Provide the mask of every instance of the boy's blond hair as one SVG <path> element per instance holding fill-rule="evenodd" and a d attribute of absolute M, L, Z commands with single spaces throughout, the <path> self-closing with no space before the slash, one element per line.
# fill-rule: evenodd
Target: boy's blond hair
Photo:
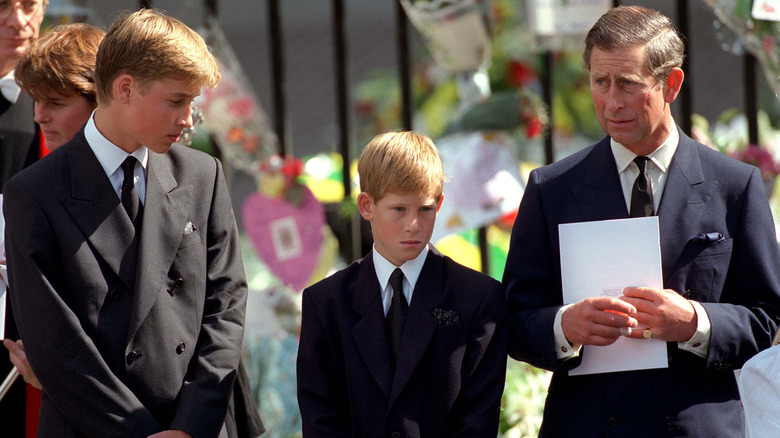
<path fill-rule="evenodd" d="M 363 151 L 358 162 L 358 171 L 361 191 L 367 193 L 376 203 L 389 192 L 401 194 L 432 195 L 438 200 L 442 194 L 444 179 L 443 166 L 436 147 L 431 139 L 424 135 L 409 131 L 379 134 L 370 141 Z"/>
<path fill-rule="evenodd" d="M 218 63 L 201 37 L 182 22 L 153 9 L 142 9 L 133 13 L 124 15 L 114 22 L 105 37 L 98 50 L 95 77 L 98 104 L 107 104 L 113 97 L 111 88 L 115 79 L 122 74 L 128 74 L 144 85 L 160 79 L 170 79 L 183 81 L 190 85 L 215 87 L 221 78 Z"/>
<path fill-rule="evenodd" d="M 96 105 L 94 74 L 97 49 L 105 34 L 104 30 L 82 23 L 74 23 L 54 27 L 32 45 L 25 53 L 15 68 L 15 79 L 22 90 L 37 100 L 41 100 L 50 93 L 56 93 L 67 97 L 74 94 L 80 95 L 87 99 L 92 105 Z"/>

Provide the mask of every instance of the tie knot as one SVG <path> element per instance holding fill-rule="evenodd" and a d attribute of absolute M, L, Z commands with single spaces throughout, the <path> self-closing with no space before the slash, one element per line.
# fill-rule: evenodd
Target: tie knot
<path fill-rule="evenodd" d="M 121 165 L 123 171 L 125 179 L 126 178 L 133 175 L 134 173 L 135 164 L 137 163 L 137 159 L 132 155 L 127 157 Z"/>
<path fill-rule="evenodd" d="M 394 291 L 403 291 L 403 285 L 402 287 L 403 277 L 404 277 L 403 272 L 400 268 L 396 268 L 391 275 L 389 282 L 391 286 Z"/>
<path fill-rule="evenodd" d="M 646 169 L 646 164 L 649 159 L 647 156 L 636 156 L 633 161 L 635 162 L 641 172 L 644 173 Z"/>

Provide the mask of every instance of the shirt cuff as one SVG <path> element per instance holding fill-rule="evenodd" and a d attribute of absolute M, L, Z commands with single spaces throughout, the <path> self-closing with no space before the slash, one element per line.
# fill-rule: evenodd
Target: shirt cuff
<path fill-rule="evenodd" d="M 579 356 L 582 346 L 580 345 L 573 345 L 569 343 L 564 334 L 562 326 L 562 313 L 571 305 L 565 305 L 557 311 L 554 322 L 554 334 L 556 357 L 557 360 L 565 360 Z"/>
<path fill-rule="evenodd" d="M 678 342 L 678 347 L 683 350 L 690 352 L 705 359 L 707 354 L 711 331 L 711 323 L 707 313 L 703 306 L 696 301 L 690 300 L 691 305 L 692 304 L 697 316 L 697 329 L 691 339 L 686 342 Z"/>

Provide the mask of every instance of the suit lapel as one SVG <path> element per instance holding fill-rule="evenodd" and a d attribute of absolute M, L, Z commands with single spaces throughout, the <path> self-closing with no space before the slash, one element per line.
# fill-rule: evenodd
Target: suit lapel
<path fill-rule="evenodd" d="M 191 204 L 191 186 L 178 186 L 172 171 L 172 163 L 167 154 L 155 154 L 150 151 L 148 166 L 146 190 L 139 249 L 138 270 L 135 285 L 134 301 L 128 333 L 128 339 L 132 338 L 151 308 L 165 284 L 165 278 L 177 252 L 182 238 Z"/>
<path fill-rule="evenodd" d="M 132 288 L 136 260 L 130 260 L 126 255 L 132 243 L 135 230 L 108 178 L 81 131 L 74 138 L 73 146 L 67 150 L 68 168 L 71 186 L 70 197 L 62 200 L 65 208 L 82 230 L 92 246 L 127 286 Z"/>
<path fill-rule="evenodd" d="M 381 297 L 378 281 L 371 253 L 360 262 L 357 282 L 353 289 L 348 291 L 352 296 L 352 309 L 362 316 L 351 332 L 359 353 L 365 365 L 384 394 L 389 400 L 393 377 L 392 362 Z"/>
<path fill-rule="evenodd" d="M 582 177 L 576 175 L 571 178 L 572 181 L 583 181 L 583 184 L 572 184 L 571 190 L 583 216 L 583 221 L 590 221 L 623 218 L 629 217 L 620 182 L 616 164 L 610 146 L 609 137 L 605 137 L 602 141 L 596 144 L 593 149 L 578 166 L 578 171 Z"/>
<path fill-rule="evenodd" d="M 425 353 L 437 327 L 437 323 L 431 312 L 441 303 L 443 296 L 443 257 L 431 247 L 430 249 L 413 293 L 401 340 L 400 351 L 389 404 L 392 405 L 408 382 L 415 369 Z"/>
<path fill-rule="evenodd" d="M 699 219 L 705 214 L 707 209 L 704 178 L 695 142 L 680 131 L 680 141 L 677 149 L 670 164 L 669 172 L 658 211 L 661 234 L 661 244 L 664 281 L 671 275 L 690 237 L 699 232 L 708 232 L 712 230 L 700 230 L 690 227 L 697 227 L 700 223 Z"/>

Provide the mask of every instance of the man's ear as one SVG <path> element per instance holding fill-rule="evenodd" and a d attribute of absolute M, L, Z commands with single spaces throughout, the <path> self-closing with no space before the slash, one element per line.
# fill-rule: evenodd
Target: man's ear
<path fill-rule="evenodd" d="M 437 214 L 438 214 L 442 205 L 444 196 L 442 194 L 438 202 L 437 208 L 436 210 Z"/>
<path fill-rule="evenodd" d="M 114 99 L 125 103 L 128 101 L 133 92 L 136 85 L 136 82 L 132 76 L 128 74 L 121 74 L 114 79 L 112 86 L 112 91 L 114 95 Z"/>
<path fill-rule="evenodd" d="M 375 206 L 374 202 L 372 198 L 369 194 L 365 192 L 361 192 L 357 198 L 357 205 L 360 213 L 363 218 L 369 221 L 371 221 L 373 217 L 373 210 Z"/>
<path fill-rule="evenodd" d="M 673 68 L 666 80 L 664 84 L 664 98 L 667 103 L 671 103 L 675 100 L 679 93 L 684 79 L 684 72 L 679 68 Z"/>

